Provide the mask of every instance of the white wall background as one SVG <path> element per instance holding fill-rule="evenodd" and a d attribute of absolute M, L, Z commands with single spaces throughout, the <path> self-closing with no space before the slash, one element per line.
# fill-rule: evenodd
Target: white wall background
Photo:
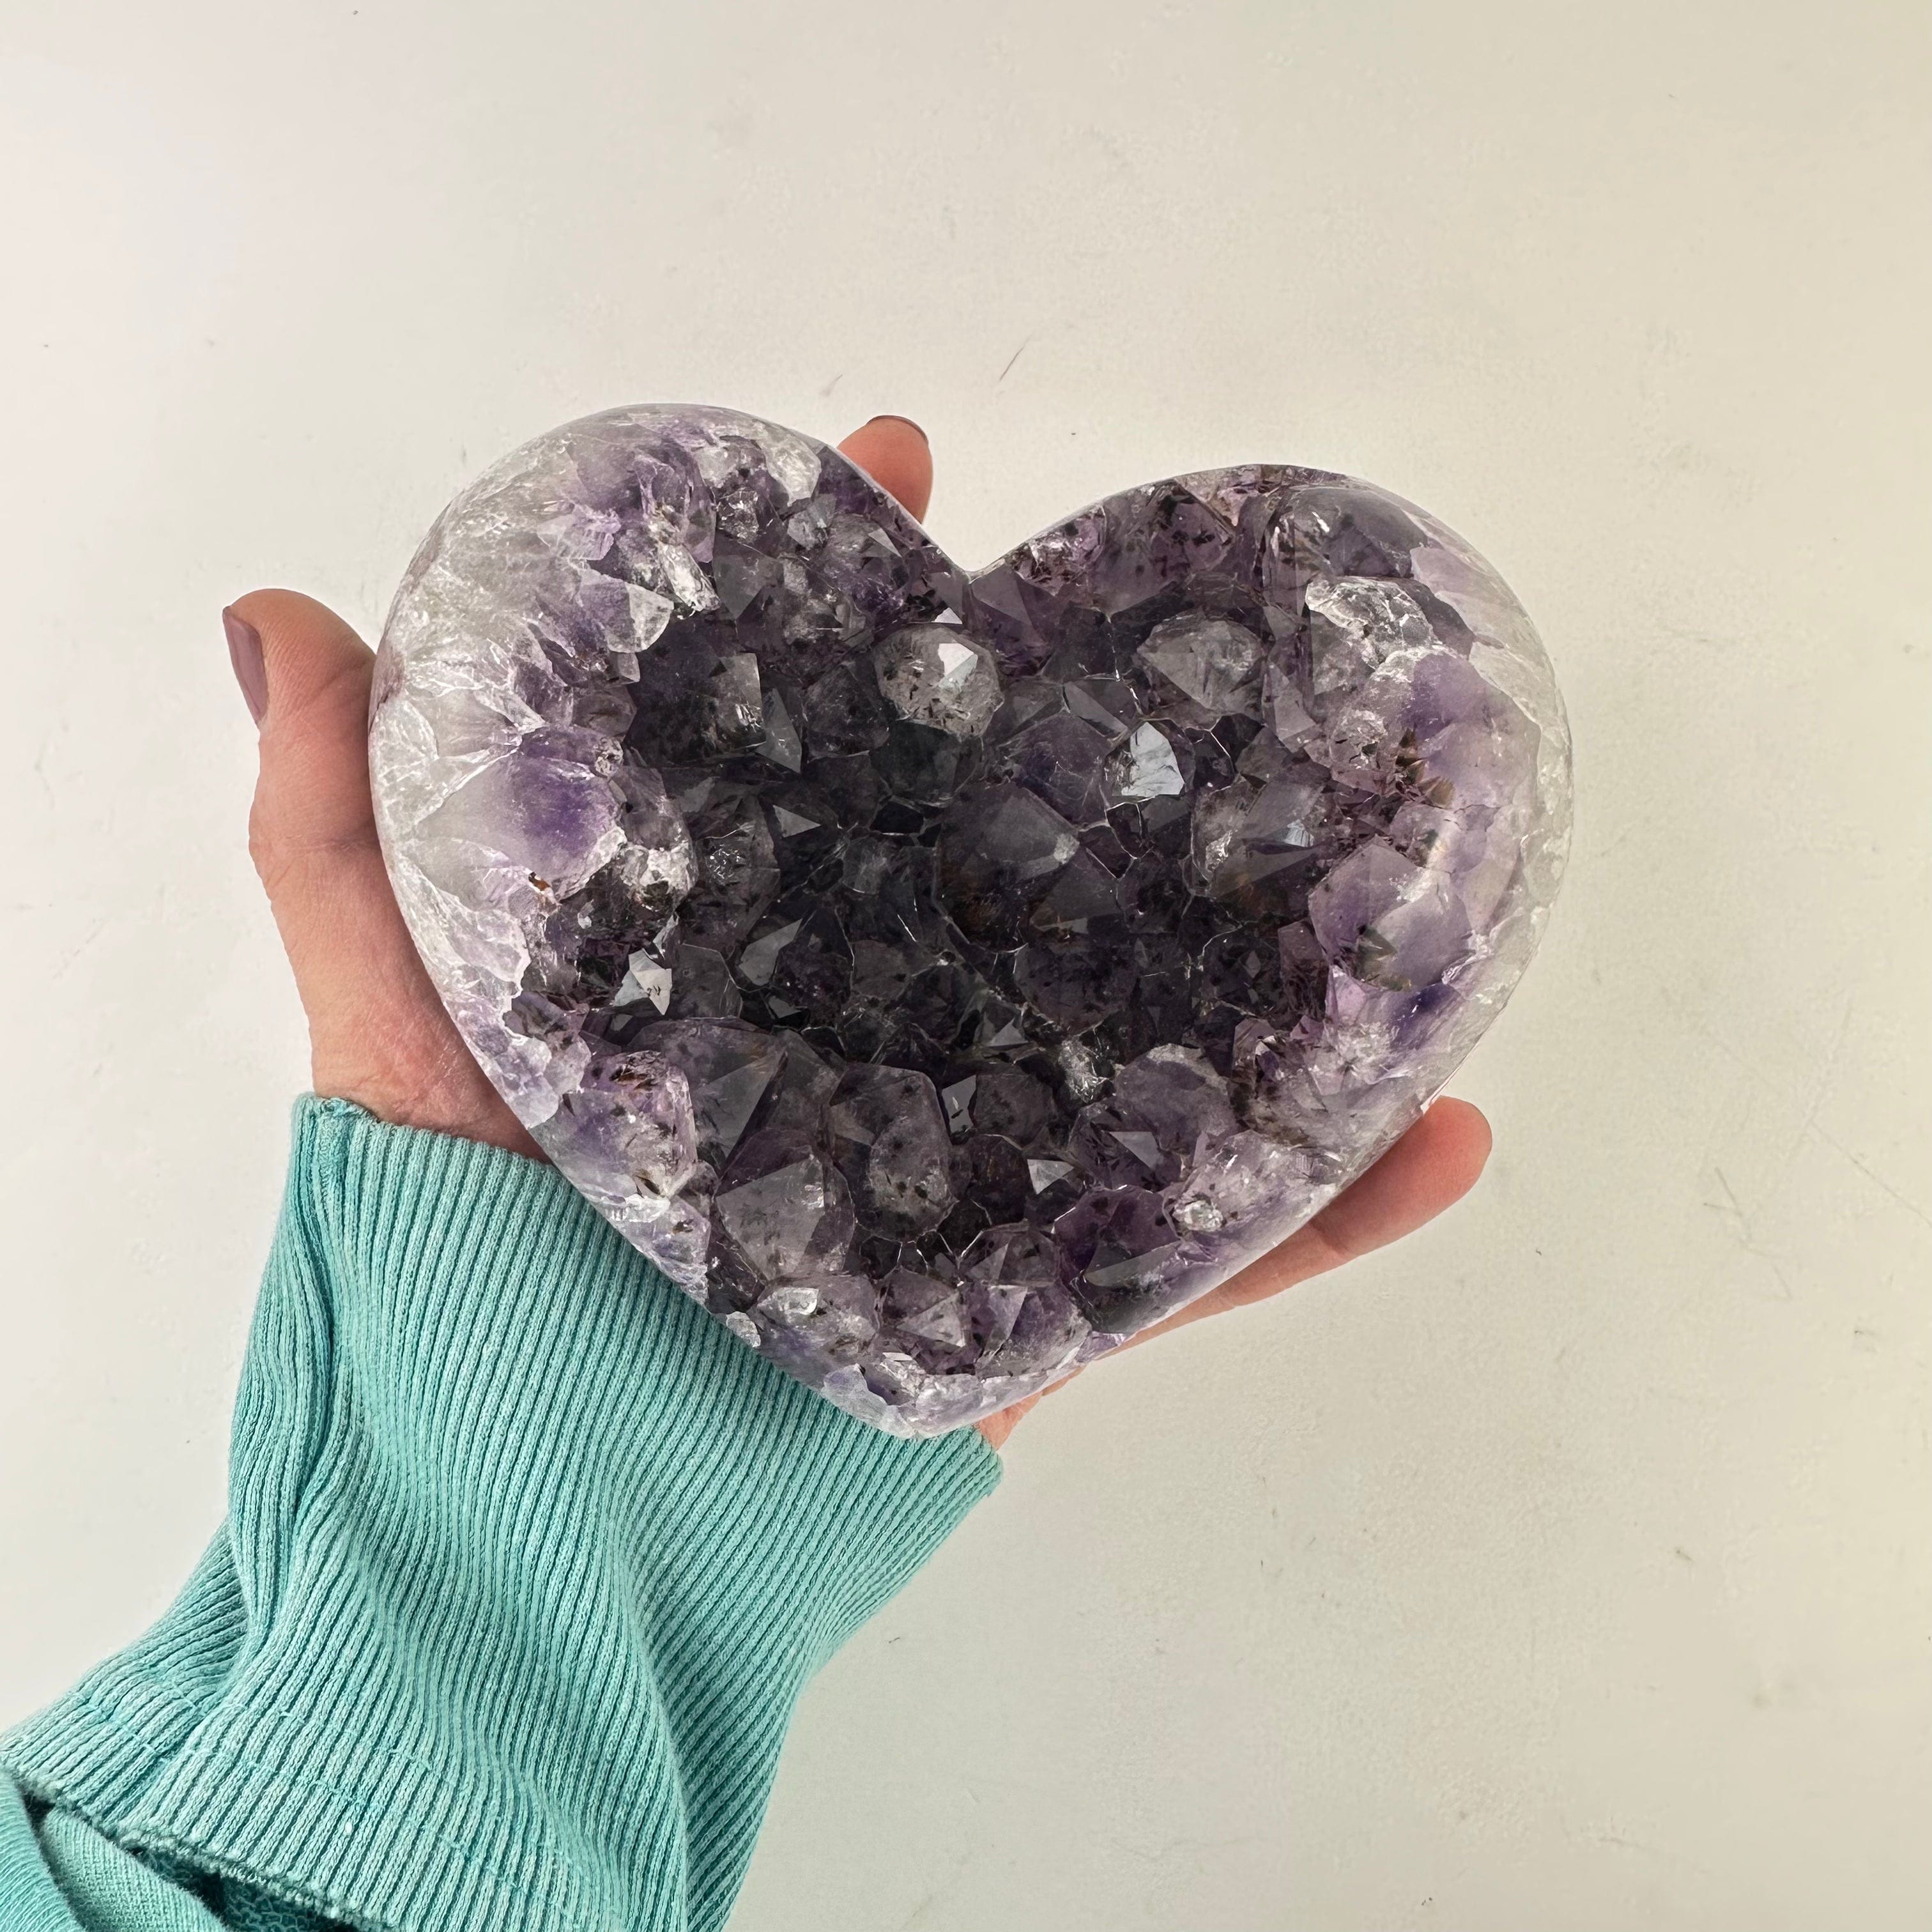
<path fill-rule="evenodd" d="M 1478 1194 L 1424 1237 L 1245 1319 L 1210 1324 L 1090 1375 L 1020 1430 L 1002 1494 L 818 1683 L 803 1708 L 737 1923 L 743 1932 L 1017 1931 L 1922 1928 L 1932 1917 L 1932 1516 L 1928 1516 L 1928 748 L 1926 21 L 1909 0 L 1692 0 L 1014 4 L 252 4 L 0 5 L 0 547 L 4 547 L 0 1156 L 0 1717 L 43 1700 L 160 1610 L 220 1515 L 227 1403 L 304 1061 L 298 1015 L 242 849 L 253 737 L 226 663 L 218 608 L 258 583 L 307 587 L 373 628 L 418 535 L 460 479 L 527 434 L 619 400 L 718 400 L 833 437 L 878 410 L 918 417 L 939 452 L 932 528 L 970 560 L 1129 481 L 1245 458 L 1298 459 L 1364 473 L 1438 510 L 1492 555 L 1540 620 L 1569 694 L 1579 749 L 1576 856 L 1543 959 L 1458 1084 L 1492 1114 L 1498 1151 Z"/>

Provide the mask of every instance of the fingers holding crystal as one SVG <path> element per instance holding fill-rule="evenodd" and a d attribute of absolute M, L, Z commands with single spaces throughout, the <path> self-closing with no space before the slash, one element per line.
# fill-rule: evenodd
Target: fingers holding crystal
<path fill-rule="evenodd" d="M 309 1024 L 313 1084 L 320 1095 L 352 1100 L 385 1120 L 463 1135 L 536 1156 L 537 1150 L 466 1049 L 432 986 L 395 904 L 378 844 L 368 778 L 367 719 L 374 656 L 350 626 L 317 601 L 293 592 L 266 590 L 239 598 L 224 616 L 238 674 L 260 728 L 260 766 L 249 824 L 250 850 L 268 897 Z"/>
<path fill-rule="evenodd" d="M 874 417 L 838 445 L 839 451 L 896 499 L 915 518 L 923 518 L 930 501 L 934 468 L 928 442 L 924 431 L 908 418 L 886 415 Z"/>
<path fill-rule="evenodd" d="M 1478 1108 L 1456 1099 L 1438 1101 L 1373 1166 L 1286 1241 L 1218 1288 L 1134 1340 L 1142 1341 L 1192 1322 L 1267 1300 L 1316 1275 L 1332 1270 L 1415 1232 L 1460 1201 L 1474 1186 L 1486 1162 L 1492 1141 L 1489 1124 Z"/>

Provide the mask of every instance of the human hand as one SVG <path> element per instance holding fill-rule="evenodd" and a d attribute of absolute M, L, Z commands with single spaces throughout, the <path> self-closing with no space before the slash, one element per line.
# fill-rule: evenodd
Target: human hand
<path fill-rule="evenodd" d="M 259 590 L 238 599 L 223 614 L 236 675 L 259 728 L 260 766 L 249 826 L 250 853 L 266 889 L 309 1024 L 313 1088 L 319 1096 L 350 1100 L 380 1119 L 483 1142 L 541 1160 L 543 1154 L 477 1066 L 434 989 L 395 903 L 378 842 L 370 790 L 366 737 L 374 654 L 346 622 L 314 600 L 289 590 Z M 932 465 L 924 435 L 904 418 L 880 417 L 848 437 L 841 448 L 918 516 L 930 497 Z"/>
<path fill-rule="evenodd" d="M 540 1160 L 543 1156 L 472 1058 L 429 981 L 393 898 L 378 843 L 369 790 L 366 727 L 374 655 L 347 623 L 315 601 L 293 592 L 263 590 L 240 598 L 223 614 L 237 676 L 260 728 L 260 769 L 250 822 L 250 846 L 292 969 L 310 1028 L 313 1087 L 319 1096 L 350 1100 L 380 1119 L 483 1142 Z M 1192 1322 L 1260 1301 L 1413 1231 L 1453 1204 L 1472 1186 L 1488 1155 L 1490 1134 L 1482 1114 L 1465 1102 L 1443 1100 L 1344 1193 L 1277 1250 L 1136 1340 L 1136 1345 Z M 839 447 L 918 518 L 931 496 L 932 464 L 924 435 L 904 418 L 878 417 Z M 992 1447 L 1000 1448 L 1037 1395 L 979 1424 Z"/>

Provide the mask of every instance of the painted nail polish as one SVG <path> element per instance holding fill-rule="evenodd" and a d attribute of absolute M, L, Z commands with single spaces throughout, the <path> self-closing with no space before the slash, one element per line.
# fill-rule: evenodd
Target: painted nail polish
<path fill-rule="evenodd" d="M 254 722 L 260 725 L 268 707 L 268 694 L 262 646 L 259 632 L 232 609 L 224 608 L 222 620 L 234 674 Z"/>

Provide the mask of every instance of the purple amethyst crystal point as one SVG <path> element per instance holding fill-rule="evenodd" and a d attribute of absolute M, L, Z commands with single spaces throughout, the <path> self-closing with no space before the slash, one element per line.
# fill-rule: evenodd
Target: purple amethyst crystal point
<path fill-rule="evenodd" d="M 914 1436 L 965 1424 L 1042 1388 L 1222 1281 L 1298 1228 L 1408 1126 L 1502 1006 L 1531 955 L 1561 875 L 1568 828 L 1568 736 L 1549 664 L 1523 610 L 1480 556 L 1425 513 L 1359 481 L 1272 465 L 1205 472 L 1120 493 L 969 574 L 836 451 L 759 419 L 715 408 L 633 408 L 569 424 L 500 462 L 450 505 L 412 562 L 385 629 L 370 736 L 376 814 L 397 896 L 434 981 L 482 1066 L 561 1170 L 662 1272 L 746 1343 L 864 1420 Z"/>

